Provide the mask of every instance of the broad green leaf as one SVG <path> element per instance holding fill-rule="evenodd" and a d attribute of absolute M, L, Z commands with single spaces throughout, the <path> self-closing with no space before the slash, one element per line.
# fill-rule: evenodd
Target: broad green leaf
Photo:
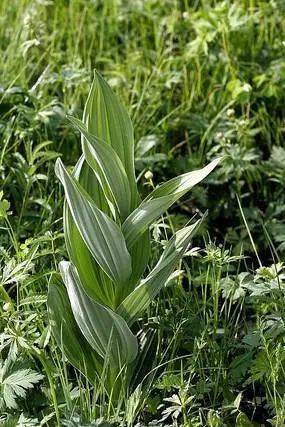
<path fill-rule="evenodd" d="M 118 308 L 116 312 L 124 318 L 130 326 L 140 313 L 145 310 L 153 299 L 165 284 L 168 278 L 188 247 L 191 239 L 201 223 L 202 219 L 192 225 L 186 227 L 181 230 L 177 231 L 168 243 L 160 259 L 157 264 L 147 277 L 129 294 Z"/>
<path fill-rule="evenodd" d="M 134 362 L 130 367 L 132 377 L 131 384 L 132 389 L 137 389 L 135 388 L 140 387 L 142 383 L 146 386 L 146 384 L 150 384 L 154 378 L 157 371 L 152 368 L 157 365 L 157 356 L 159 356 L 159 352 L 157 352 L 159 347 L 157 329 L 147 328 L 147 330 L 140 330 L 137 336 L 139 349 L 138 355 Z"/>
<path fill-rule="evenodd" d="M 113 282 L 100 267 L 92 255 L 84 241 L 76 225 L 67 203 L 65 202 L 64 214 L 63 214 L 65 238 L 68 252 L 70 258 L 77 267 L 79 275 L 84 285 L 85 291 L 93 298 L 111 307 L 115 307 L 115 298 Z M 110 214 L 110 208 L 108 202 L 94 173 L 82 155 L 74 168 L 73 175 L 79 183 L 92 199 L 97 207 L 108 215 Z M 87 130 L 89 130 L 88 123 L 92 122 L 90 115 L 86 119 Z"/>
<path fill-rule="evenodd" d="M 52 331 L 58 345 L 63 351 L 70 362 L 85 375 L 86 375 L 92 383 L 102 368 L 102 362 L 99 357 L 85 339 L 75 321 L 71 308 L 67 292 L 62 283 L 55 282 L 49 285 L 48 296 L 47 302 L 50 321 L 52 327 Z"/>
<path fill-rule="evenodd" d="M 92 298 L 101 303 L 113 308 L 115 303 L 115 294 L 114 283 L 100 267 L 93 257 L 81 236 L 73 219 L 67 204 L 65 202 L 64 209 L 64 226 L 66 247 L 70 259 L 77 267 L 79 275 L 84 287 L 85 292 Z"/>
<path fill-rule="evenodd" d="M 65 240 L 69 257 L 76 267 L 85 291 L 90 297 L 112 308 L 115 308 L 115 300 L 114 283 L 100 267 L 93 257 L 81 236 L 71 214 L 70 210 L 65 200 L 63 216 Z M 97 203 L 102 206 L 101 200 L 99 199 L 101 192 L 93 193 L 95 189 L 99 190 L 97 180 L 93 172 L 82 156 L 74 168 L 73 175 L 92 198 Z M 107 209 L 107 203 L 104 208 Z"/>
<path fill-rule="evenodd" d="M 124 223 L 122 228 L 127 244 L 128 249 L 130 249 L 141 235 L 147 230 L 150 225 L 174 203 L 185 194 L 194 186 L 203 180 L 217 165 L 221 160 L 221 158 L 217 158 L 205 167 L 202 169 L 187 173 L 174 178 L 167 182 L 162 184 L 157 188 L 153 190 L 151 194 L 130 214 Z"/>
<path fill-rule="evenodd" d="M 89 165 L 93 170 L 107 199 L 111 200 L 117 207 L 122 221 L 127 217 L 130 212 L 131 202 L 131 192 L 129 182 L 123 165 L 117 154 L 111 146 L 90 133 L 80 120 L 70 117 L 69 119 L 74 126 L 80 131 L 83 137 L 82 142 L 83 151 L 85 158 Z"/>
<path fill-rule="evenodd" d="M 97 71 L 94 72 L 94 78 L 84 111 L 83 121 L 91 134 L 110 144 L 121 160 L 128 177 L 131 193 L 131 198 L 132 210 L 136 207 L 138 199 L 138 194 L 135 176 L 134 161 L 134 144 L 133 127 L 129 116 L 126 110 L 107 83 Z"/>
<path fill-rule="evenodd" d="M 59 158 L 56 163 L 56 174 L 64 186 L 67 202 L 73 218 L 80 233 L 83 239 L 96 261 L 111 279 L 121 287 L 127 282 L 131 275 L 132 270 L 131 265 L 131 257 L 127 250 L 124 238 L 118 226 L 105 214 L 96 207 L 92 200 L 75 179 L 65 169 Z"/>
<path fill-rule="evenodd" d="M 148 264 L 151 249 L 149 232 L 148 229 L 136 242 L 130 250 L 132 261 L 132 275 L 128 286 L 126 291 L 125 296 L 134 289 L 134 287 L 137 283 L 143 274 Z"/>
<path fill-rule="evenodd" d="M 91 254 L 79 232 L 67 204 L 64 213 L 64 221 L 65 237 L 70 243 L 67 247 L 70 259 L 74 262 L 77 267 L 80 278 L 88 295 L 97 300 L 111 307 L 115 307 L 115 299 L 113 285 L 111 280 L 100 267 Z M 105 85 L 103 79 L 96 73 L 93 82 L 84 111 L 83 121 L 88 131 L 99 138 L 103 138 L 108 135 L 107 128 L 107 115 L 105 108 L 109 103 L 105 95 L 111 92 L 110 88 L 106 91 Z M 74 169 L 74 176 L 93 199 L 97 207 L 108 215 L 110 211 L 106 198 L 96 177 L 93 171 L 82 156 Z M 112 118 L 112 125 L 117 126 L 117 116 Z M 130 129 L 127 133 L 132 134 L 132 126 L 130 123 L 125 126 Z M 124 120 L 128 123 L 129 119 L 126 112 L 121 113 L 126 116 Z M 105 125 L 101 127 L 100 117 L 102 115 Z M 120 102 L 116 99 L 114 106 Z M 135 174 L 129 173 L 128 178 Z M 106 143 L 110 144 L 110 137 Z M 132 192 L 136 195 L 136 190 Z"/>
<path fill-rule="evenodd" d="M 72 175 L 76 181 L 78 181 L 81 187 L 87 192 L 89 196 L 98 208 L 108 215 L 110 215 L 109 205 L 102 191 L 101 192 L 101 187 L 95 174 L 88 164 L 83 155 L 82 155 L 76 164 L 73 170 Z"/>
<path fill-rule="evenodd" d="M 90 299 L 85 293 L 82 288 L 79 277 L 75 268 L 70 262 L 64 261 L 60 263 L 60 269 L 68 294 L 72 310 L 76 321 L 81 331 L 88 342 L 97 353 L 104 359 L 110 357 L 110 367 L 114 363 L 117 369 L 125 364 L 133 361 L 137 354 L 137 340 L 130 330 L 124 319 L 108 308 Z"/>

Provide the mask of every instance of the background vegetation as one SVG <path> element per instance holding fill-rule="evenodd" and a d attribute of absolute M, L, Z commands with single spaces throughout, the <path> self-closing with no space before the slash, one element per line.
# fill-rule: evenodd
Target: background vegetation
<path fill-rule="evenodd" d="M 283 263 L 285 248 L 285 154 L 284 131 L 285 65 L 285 5 L 283 0 L 192 0 L 121 0 L 17 0 L 0 2 L 0 230 L 0 316 L 0 410 L 2 426 L 69 425 L 125 425 L 246 426 L 263 425 L 284 426 L 285 412 L 285 276 Z M 127 106 L 135 127 L 137 176 L 141 191 L 146 195 L 157 184 L 181 173 L 201 167 L 217 155 L 227 155 L 222 164 L 205 183 L 192 190 L 189 196 L 169 211 L 152 229 L 153 248 L 160 247 L 171 233 L 194 215 L 209 210 L 207 220 L 183 262 L 141 323 L 143 330 L 156 329 L 157 345 L 149 354 L 156 367 L 150 382 L 130 397 L 124 396 L 115 408 L 108 403 L 102 383 L 93 388 L 67 362 L 51 336 L 46 307 L 47 288 L 60 261 L 66 257 L 62 226 L 63 191 L 54 174 L 55 159 L 60 156 L 66 165 L 74 166 L 80 152 L 79 137 L 64 118 L 67 113 L 81 118 L 94 67 L 100 71 Z"/>

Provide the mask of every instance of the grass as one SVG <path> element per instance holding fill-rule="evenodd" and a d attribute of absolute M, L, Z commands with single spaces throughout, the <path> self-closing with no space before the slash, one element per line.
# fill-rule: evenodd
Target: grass
<path fill-rule="evenodd" d="M 284 426 L 284 374 L 284 260 L 285 238 L 284 215 L 285 156 L 284 135 L 284 5 L 282 0 L 198 1 L 96 1 L 2 0 L 0 7 L 0 101 L 0 192 L 0 255 L 1 259 L 0 304 L 1 361 L 0 380 L 0 412 L 2 425 L 132 425 L 238 426 L 261 425 Z M 136 148 L 136 170 L 140 192 L 145 196 L 160 183 L 188 171 L 200 168 L 217 156 L 226 156 L 221 166 L 207 179 L 207 184 L 195 188 L 153 225 L 151 230 L 153 266 L 170 236 L 196 214 L 208 210 L 208 216 L 193 243 L 193 247 L 178 265 L 175 275 L 139 320 L 140 333 L 154 335 L 145 365 L 153 362 L 154 369 L 130 397 L 123 390 L 115 406 L 108 398 L 104 385 L 104 376 L 93 385 L 68 363 L 52 336 L 46 308 L 47 289 L 56 281 L 59 261 L 67 258 L 62 225 L 63 191 L 54 173 L 54 161 L 60 156 L 70 172 L 80 154 L 79 138 L 65 118 L 66 113 L 81 119 L 94 68 L 100 71 L 126 106 L 134 124 Z M 28 369 L 31 382 L 25 383 Z M 17 408 L 10 404 L 13 395 Z"/>

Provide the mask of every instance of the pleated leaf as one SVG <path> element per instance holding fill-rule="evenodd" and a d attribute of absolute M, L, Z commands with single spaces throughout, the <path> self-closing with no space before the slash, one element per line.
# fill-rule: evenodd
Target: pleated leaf
<path fill-rule="evenodd" d="M 121 367 L 134 361 L 138 352 L 137 339 L 128 328 L 148 306 L 167 281 L 174 269 L 186 250 L 193 235 L 201 221 L 176 233 L 167 245 L 157 265 L 145 279 L 140 279 L 147 266 L 150 250 L 149 225 L 196 184 L 206 177 L 221 159 L 215 160 L 203 169 L 177 177 L 157 187 L 142 203 L 138 194 L 134 166 L 134 148 L 133 127 L 127 112 L 104 79 L 96 72 L 84 111 L 83 122 L 75 119 L 70 119 L 73 124 L 81 133 L 83 155 L 77 164 L 72 175 L 67 172 L 59 159 L 56 164 L 56 172 L 64 187 L 66 198 L 64 210 L 64 228 L 67 249 L 71 262 L 60 262 L 60 269 L 67 288 L 55 286 L 49 293 L 49 311 L 56 330 L 55 334 L 69 360 L 93 381 L 97 372 L 101 374 L 107 360 L 110 364 L 110 374 L 107 389 L 111 389 Z M 132 367 L 136 370 L 136 365 L 132 363 Z M 71 324 L 70 331 L 65 331 Z"/>
<path fill-rule="evenodd" d="M 78 229 L 83 239 L 96 261 L 109 277 L 116 283 L 121 286 L 129 280 L 132 271 L 130 254 L 127 249 L 123 235 L 121 231 L 114 221 L 96 207 L 92 200 L 75 179 L 65 169 L 60 159 L 58 159 L 55 168 L 57 176 L 63 184 L 68 205 L 73 218 Z"/>
<path fill-rule="evenodd" d="M 118 308 L 117 312 L 131 325 L 136 319 L 148 306 L 164 285 L 177 264 L 187 249 L 193 236 L 196 232 L 201 223 L 202 220 L 201 220 L 176 232 L 174 236 L 169 241 L 160 259 L 157 264 L 147 277 L 129 294 Z"/>
<path fill-rule="evenodd" d="M 120 214 L 121 220 L 124 220 L 130 212 L 131 202 L 131 192 L 127 174 L 121 161 L 114 149 L 108 144 L 91 134 L 80 120 L 70 117 L 69 119 L 74 126 L 80 131 L 83 137 L 82 142 L 83 153 L 87 162 L 94 172 L 99 182 L 106 197 L 110 199 L 116 206 Z"/>
<path fill-rule="evenodd" d="M 74 262 L 77 267 L 78 273 L 83 284 L 85 291 L 94 299 L 110 307 L 115 307 L 115 296 L 113 282 L 100 267 L 92 255 L 81 235 L 76 225 L 67 203 L 65 203 L 64 216 L 63 214 L 65 236 L 69 258 Z M 99 182 L 93 171 L 89 166 L 84 157 L 81 157 L 76 166 L 73 174 L 75 178 L 88 193 L 99 209 L 109 215 L 110 213 L 110 207 Z M 96 91 L 100 91 L 100 85 L 103 79 L 99 80 L 99 76 L 96 75 L 88 97 L 84 112 L 83 121 L 88 131 L 95 133 L 96 136 L 103 137 L 107 133 L 100 130 L 100 115 L 105 115 L 103 106 L 102 93 L 96 101 L 94 97 Z M 96 104 L 97 100 L 102 106 L 101 111 L 96 110 Z M 102 127 L 106 130 L 106 125 Z"/>
<path fill-rule="evenodd" d="M 101 303 L 113 308 L 115 307 L 115 294 L 114 283 L 100 267 L 90 252 L 79 232 L 68 207 L 67 203 L 64 204 L 64 226 L 66 247 L 70 259 L 76 267 L 85 291 L 90 297 Z"/>
<path fill-rule="evenodd" d="M 151 249 L 149 231 L 147 230 L 136 242 L 129 251 L 131 255 L 132 261 L 132 275 L 125 296 L 130 292 L 131 292 L 143 274 L 148 264 Z"/>
<path fill-rule="evenodd" d="M 87 128 L 90 133 L 107 143 L 110 144 L 119 157 L 127 174 L 131 191 L 131 199 L 132 209 L 137 206 L 138 194 L 135 176 L 134 161 L 134 144 L 133 127 L 129 116 L 126 110 L 107 83 L 97 71 L 95 71 L 92 86 L 87 101 L 84 112 L 83 122 L 85 123 Z"/>
<path fill-rule="evenodd" d="M 128 217 L 124 223 L 122 229 L 129 249 L 134 245 L 137 240 L 159 216 L 163 214 L 169 207 L 185 194 L 194 186 L 203 180 L 218 164 L 221 160 L 221 158 L 217 158 L 205 167 L 202 169 L 187 173 L 174 178 L 155 189 L 152 192 Z"/>
<path fill-rule="evenodd" d="M 71 308 L 66 290 L 62 283 L 55 282 L 49 285 L 47 304 L 50 322 L 52 327 L 52 331 L 58 345 L 63 351 L 65 355 L 71 363 L 93 382 L 102 368 L 102 362 L 96 353 L 88 343 L 82 334 L 74 318 Z"/>
<path fill-rule="evenodd" d="M 114 363 L 116 368 L 133 361 L 137 354 L 137 340 L 130 330 L 125 320 L 113 311 L 90 299 L 85 293 L 82 288 L 79 277 L 75 268 L 70 262 L 64 261 L 60 263 L 60 269 L 63 280 L 66 286 L 72 310 L 76 321 L 85 338 L 91 346 L 103 359 L 109 357 L 111 368 Z"/>
<path fill-rule="evenodd" d="M 65 240 L 68 253 L 70 259 L 76 267 L 85 291 L 92 298 L 112 308 L 115 308 L 115 300 L 114 283 L 99 266 L 86 245 L 74 221 L 66 200 L 64 206 L 63 219 Z M 99 192 L 94 193 L 98 188 L 97 186 L 98 182 L 92 170 L 82 156 L 76 165 L 73 172 L 73 176 L 88 193 L 93 200 L 96 200 L 96 204 L 101 205 Z"/>

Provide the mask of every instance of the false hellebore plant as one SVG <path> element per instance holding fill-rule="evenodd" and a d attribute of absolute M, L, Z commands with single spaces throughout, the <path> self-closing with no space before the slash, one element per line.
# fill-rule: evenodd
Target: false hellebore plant
<path fill-rule="evenodd" d="M 127 112 L 104 79 L 96 72 L 84 111 L 83 121 L 70 117 L 71 124 L 82 134 L 82 155 L 71 175 L 66 169 L 59 158 L 56 163 L 56 173 L 64 188 L 66 200 L 64 208 L 64 230 L 67 249 L 70 261 L 62 261 L 59 266 L 64 285 L 58 281 L 50 286 L 48 300 L 49 311 L 55 337 L 69 361 L 93 382 L 104 374 L 106 389 L 115 394 L 114 386 L 124 371 L 124 385 L 127 390 L 133 376 L 137 374 L 139 360 L 143 351 L 134 332 L 136 321 L 164 285 L 188 247 L 191 239 L 200 224 L 201 220 L 176 232 L 167 244 L 157 264 L 148 274 L 144 274 L 147 269 L 150 253 L 149 226 L 182 196 L 207 176 L 216 166 L 220 159 L 216 159 L 202 169 L 186 173 L 158 186 L 142 201 L 138 193 L 134 165 L 134 140 L 132 124 Z"/>

